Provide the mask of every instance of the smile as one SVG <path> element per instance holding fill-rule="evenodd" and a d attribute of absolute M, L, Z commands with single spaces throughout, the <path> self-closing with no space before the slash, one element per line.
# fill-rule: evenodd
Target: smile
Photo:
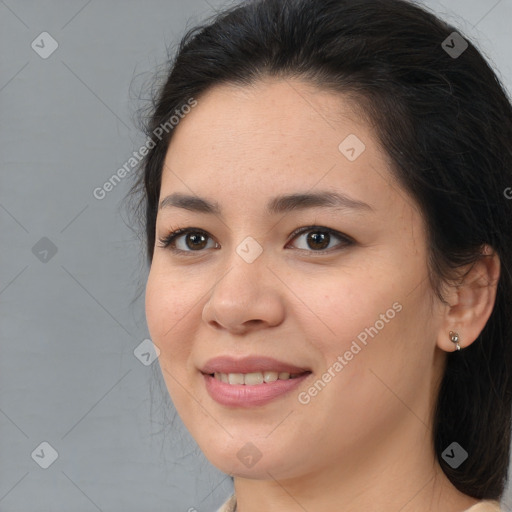
<path fill-rule="evenodd" d="M 312 372 L 307 368 L 270 357 L 259 355 L 249 355 L 241 358 L 234 357 L 226 354 L 209 360 L 199 369 L 209 396 L 217 403 L 225 406 L 238 407 L 246 407 L 261 406 L 286 395 L 299 386 Z"/>
<path fill-rule="evenodd" d="M 221 405 L 231 407 L 241 407 L 243 408 L 261 406 L 290 394 L 294 390 L 306 379 L 313 373 L 308 371 L 298 375 L 282 374 L 283 378 L 279 378 L 279 373 L 275 372 L 258 372 L 246 374 L 238 374 L 234 373 L 226 374 L 202 374 L 207 392 L 214 401 Z M 265 375 L 270 379 L 265 381 Z M 223 378 L 228 380 L 228 382 L 222 381 Z"/>
<path fill-rule="evenodd" d="M 217 380 L 232 385 L 259 385 L 265 383 L 274 382 L 278 380 L 287 380 L 299 377 L 302 374 L 291 374 L 287 372 L 265 371 L 263 372 L 257 372 L 242 374 L 244 373 L 229 373 L 229 374 L 217 372 L 211 375 Z"/>

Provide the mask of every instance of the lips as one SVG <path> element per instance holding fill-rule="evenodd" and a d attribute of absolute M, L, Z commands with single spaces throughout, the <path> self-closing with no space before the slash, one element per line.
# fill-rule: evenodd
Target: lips
<path fill-rule="evenodd" d="M 275 400 L 289 396 L 291 392 L 302 384 L 312 373 L 309 369 L 272 358 L 263 356 L 248 356 L 240 358 L 229 356 L 220 356 L 209 360 L 201 369 L 205 388 L 211 398 L 222 406 L 247 408 L 252 407 L 259 407 Z M 263 373 L 264 382 L 260 382 Z"/>
<path fill-rule="evenodd" d="M 241 358 L 235 358 L 231 356 L 219 356 L 207 361 L 207 362 L 200 371 L 204 374 L 209 375 L 216 373 L 230 374 L 239 373 L 243 374 L 269 371 L 280 372 L 286 372 L 292 375 L 299 375 L 310 372 L 310 369 L 290 364 L 273 358 L 262 356 L 248 356 Z"/>

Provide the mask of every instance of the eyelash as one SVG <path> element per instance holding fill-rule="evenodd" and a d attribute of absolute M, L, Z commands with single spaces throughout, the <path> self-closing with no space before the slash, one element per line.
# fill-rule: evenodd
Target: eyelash
<path fill-rule="evenodd" d="M 201 250 L 190 250 L 186 251 L 176 248 L 174 244 L 176 239 L 180 236 L 188 233 L 201 234 L 208 238 L 212 238 L 204 231 L 196 228 L 188 227 L 190 228 L 185 228 L 173 230 L 163 238 L 159 238 L 160 243 L 159 247 L 168 249 L 174 253 L 180 255 L 192 255 L 196 253 L 204 252 Z M 349 236 L 329 228 L 318 226 L 308 226 L 297 229 L 291 234 L 292 240 L 304 233 L 313 232 L 328 233 L 329 235 L 333 235 L 342 241 L 338 250 L 355 244 L 355 241 Z M 300 251 L 316 254 L 329 253 L 336 249 L 336 247 L 325 250 L 322 249 L 317 251 L 304 249 L 297 249 Z"/>

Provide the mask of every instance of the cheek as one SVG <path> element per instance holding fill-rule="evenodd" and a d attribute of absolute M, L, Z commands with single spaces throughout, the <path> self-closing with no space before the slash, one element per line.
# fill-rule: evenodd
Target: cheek
<path fill-rule="evenodd" d="M 316 373 L 334 395 L 322 392 L 323 397 L 327 402 L 340 392 L 351 394 L 348 407 L 357 408 L 355 403 L 363 404 L 362 411 L 375 399 L 375 391 L 382 391 L 383 385 L 375 375 L 382 375 L 388 383 L 394 382 L 400 369 L 406 364 L 411 347 L 404 348 L 402 340 L 404 332 L 408 333 L 409 319 L 413 305 L 403 300 L 404 294 L 397 291 L 394 281 L 388 277 L 361 273 L 342 276 L 335 280 L 326 278 L 322 284 L 303 283 L 300 289 L 293 289 L 302 300 L 293 316 L 300 320 L 302 332 L 310 345 L 315 348 L 319 358 Z"/>
<path fill-rule="evenodd" d="M 378 322 L 379 331 L 388 330 L 388 323 L 383 324 L 379 317 L 383 313 L 390 324 L 398 314 L 392 305 L 398 299 L 390 281 L 363 271 L 348 273 L 340 269 L 338 277 L 334 278 L 332 269 L 329 274 L 322 277 L 317 276 L 312 280 L 304 280 L 296 279 L 295 282 L 300 284 L 293 287 L 293 292 L 301 300 L 296 303 L 297 310 L 293 316 L 300 320 L 307 339 L 319 347 L 322 353 L 332 358 L 333 354 L 340 354 L 349 349 L 352 341 L 360 335 L 360 341 L 364 343 L 365 329 Z"/>
<path fill-rule="evenodd" d="M 352 442 L 375 434 L 380 429 L 393 428 L 394 422 L 410 413 L 409 407 L 420 409 L 418 402 L 427 388 L 432 354 L 429 349 L 427 330 L 424 326 L 426 315 L 424 300 L 384 287 L 378 297 L 373 291 L 370 299 L 367 292 L 354 292 L 348 297 L 335 298 L 325 304 L 326 315 L 322 318 L 336 334 L 323 337 L 317 335 L 314 339 L 325 365 L 316 376 L 322 381 L 329 381 L 326 385 L 319 383 L 317 395 L 311 399 L 311 406 L 319 414 L 326 410 L 325 422 L 337 426 L 330 434 L 344 436 Z M 310 326 L 309 331 L 312 335 L 314 330 Z M 327 316 L 329 309 L 332 314 Z"/>
<path fill-rule="evenodd" d="M 188 292 L 186 287 L 182 288 L 179 283 L 179 279 L 167 272 L 158 272 L 154 266 L 150 271 L 146 287 L 145 303 L 146 319 L 151 339 L 160 351 L 158 360 L 168 392 L 180 416 L 190 408 L 190 396 L 185 390 L 188 386 L 191 361 L 190 356 L 194 334 L 191 326 L 198 325 L 200 321 L 195 322 L 191 320 L 198 310 L 198 297 L 194 296 Z"/>
<path fill-rule="evenodd" d="M 147 325 L 153 342 L 160 350 L 160 363 L 171 364 L 175 366 L 181 363 L 190 350 L 190 336 L 194 334 L 188 331 L 199 322 L 190 322 L 191 317 L 198 314 L 198 295 L 191 292 L 186 288 L 185 284 L 181 285 L 178 278 L 167 273 L 162 273 L 152 269 L 148 277 L 146 288 L 145 305 Z"/>

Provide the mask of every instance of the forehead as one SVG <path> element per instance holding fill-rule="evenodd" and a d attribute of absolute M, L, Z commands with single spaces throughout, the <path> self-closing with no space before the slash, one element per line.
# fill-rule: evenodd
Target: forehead
<path fill-rule="evenodd" d="M 220 85 L 212 88 L 199 98 L 197 106 L 180 121 L 173 134 L 166 157 L 162 176 L 161 199 L 172 192 L 214 198 L 219 202 L 254 204 L 262 197 L 261 207 L 266 206 L 268 197 L 299 191 L 319 189 L 339 192 L 372 204 L 378 209 L 385 209 L 397 204 L 397 196 L 403 195 L 391 174 L 387 155 L 380 149 L 376 135 L 352 107 L 352 103 L 341 94 L 322 90 L 303 82 L 285 79 L 261 81 L 251 86 Z"/>
<path fill-rule="evenodd" d="M 288 152 L 307 157 L 315 147 L 322 153 L 327 152 L 333 156 L 340 157 L 338 147 L 345 135 L 354 134 L 372 144 L 375 136 L 367 125 L 355 111 L 356 104 L 345 95 L 319 89 L 311 84 L 293 79 L 265 79 L 248 86 L 225 84 L 212 87 L 197 99 L 198 104 L 175 128 L 171 146 L 180 145 L 182 149 L 200 146 L 206 151 L 212 143 L 218 151 L 224 151 L 234 154 L 238 148 L 245 152 L 250 151 L 252 159 L 258 154 L 258 150 L 273 151 L 277 155 Z M 318 146 L 319 137 L 324 141 Z M 257 143 L 265 143 L 261 149 Z M 193 132 L 196 140 L 190 139 Z"/>

